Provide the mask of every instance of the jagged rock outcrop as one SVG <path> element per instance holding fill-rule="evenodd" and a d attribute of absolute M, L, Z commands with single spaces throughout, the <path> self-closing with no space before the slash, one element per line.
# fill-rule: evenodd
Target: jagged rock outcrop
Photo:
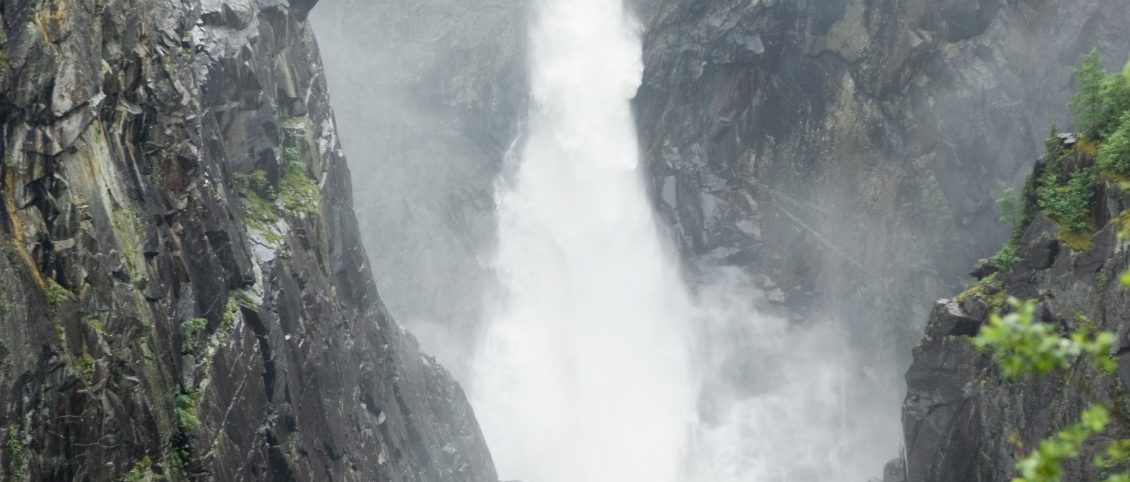
<path fill-rule="evenodd" d="M 1020 0 L 940 1 L 916 0 L 750 1 L 634 0 L 644 22 L 644 84 L 635 102 L 655 206 L 671 226 L 690 268 L 722 264 L 744 267 L 769 295 L 768 308 L 782 308 L 797 318 L 846 326 L 846 344 L 861 353 L 855 368 L 868 383 L 848 385 L 843 395 L 852 410 L 851 422 L 882 417 L 874 405 L 889 405 L 893 415 L 901 395 L 900 378 L 933 300 L 958 291 L 969 266 L 998 249 L 1007 229 L 996 222 L 994 204 L 1004 187 L 1019 185 L 1051 125 L 1069 126 L 1066 105 L 1073 90 L 1072 72 L 1085 52 L 1098 47 L 1111 67 L 1124 64 L 1130 28 L 1115 12 L 1130 11 L 1130 2 Z M 948 330 L 966 334 L 980 325 L 962 317 L 945 319 Z M 918 386 L 947 385 L 950 375 L 940 373 Z M 988 432 L 971 431 L 968 442 L 987 441 Z M 957 364 L 964 352 L 952 352 L 938 361 Z M 912 470 L 908 481 L 931 480 Z M 743 384 L 737 376 L 714 383 Z M 920 444 L 918 456 L 927 457 L 931 448 Z M 948 458 L 958 465 L 970 452 Z M 985 413 L 987 428 L 1000 421 Z M 1045 243 L 1041 259 L 1053 255 Z M 740 354 L 731 363 L 743 366 Z"/>
<path fill-rule="evenodd" d="M 656 205 L 671 223 L 687 258 L 698 264 L 736 264 L 766 278 L 762 285 L 806 318 L 835 318 L 852 327 L 853 342 L 875 356 L 875 367 L 895 378 L 921 331 L 930 301 L 957 289 L 968 266 L 996 249 L 1005 232 L 994 220 L 993 202 L 1004 186 L 1017 185 L 1024 175 L 1023 161 L 1035 157 L 1050 124 L 1068 125 L 1064 109 L 1072 89 L 1071 72 L 1083 53 L 1098 47 L 1113 64 L 1124 62 L 1130 29 L 1115 13 L 1130 10 L 1130 2 L 1020 0 L 942 1 L 733 1 L 635 0 L 645 22 L 645 80 L 636 104 Z"/>
<path fill-rule="evenodd" d="M 1112 424 L 1103 435 L 1085 446 L 1082 455 L 1065 463 L 1063 481 L 1103 480 L 1105 474 L 1089 462 L 1104 442 L 1130 436 L 1130 422 L 1125 412 L 1130 340 L 1127 336 L 1130 325 L 1125 315 L 1130 308 L 1130 292 L 1116 280 L 1130 265 L 1121 234 L 1123 227 L 1120 217 L 1130 205 L 1130 195 L 1116 182 L 1100 182 L 1092 206 L 1095 225 L 1104 226 L 1093 234 L 1091 248 L 1075 251 L 1064 241 L 1056 223 L 1042 214 L 1036 215 L 1021 237 L 1015 266 L 999 273 L 982 273 L 986 277 L 956 298 L 937 301 L 924 337 L 914 351 L 914 360 L 906 376 L 908 392 L 903 411 L 908 481 L 985 482 L 1014 480 L 1016 462 L 1033 450 L 1040 441 L 1077 420 L 1082 409 L 1095 402 L 1112 406 Z M 1004 302 L 1007 296 L 1039 300 L 1038 320 L 1071 332 L 1082 328 L 1108 330 L 1119 335 L 1114 350 L 1119 358 L 1118 373 L 1103 373 L 1086 360 L 1074 362 L 1068 370 L 1045 377 L 1028 377 L 1013 382 L 1005 381 L 989 352 L 979 352 L 970 341 L 993 312 L 1007 309 Z M 1044 168 L 1038 164 L 1035 176 Z"/>
<path fill-rule="evenodd" d="M 395 324 L 379 300 L 353 212 L 350 174 L 339 146 L 322 67 L 306 16 L 313 0 L 206 0 L 202 2 L 35 0 L 0 1 L 0 179 L 0 426 L 5 442 L 0 450 L 0 478 L 7 480 L 312 480 L 497 481 L 487 449 L 462 391 L 442 367 L 420 352 L 414 339 Z"/>

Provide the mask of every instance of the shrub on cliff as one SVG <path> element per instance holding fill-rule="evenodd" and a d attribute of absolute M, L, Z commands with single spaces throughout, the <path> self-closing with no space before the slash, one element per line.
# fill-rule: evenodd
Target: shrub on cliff
<path fill-rule="evenodd" d="M 1110 353 L 1116 339 L 1115 333 L 1099 330 L 1090 319 L 1078 316 L 1080 330 L 1063 334 L 1059 326 L 1041 322 L 1036 315 L 1038 310 L 1038 302 L 1009 299 L 1014 312 L 1005 315 L 991 314 L 989 323 L 983 326 L 973 342 L 980 350 L 990 350 L 1004 377 L 1011 381 L 1031 375 L 1045 375 L 1056 371 L 1063 373 L 1078 368 L 1084 359 L 1089 359 L 1091 365 L 1082 369 L 1113 374 L 1119 363 Z M 1017 462 L 1016 467 L 1019 474 L 1012 482 L 1061 482 L 1063 474 L 1063 464 L 1070 459 L 1078 458 L 1087 444 L 1103 445 L 1091 461 L 1092 465 L 1108 472 L 1103 482 L 1129 482 L 1130 476 L 1127 465 L 1130 460 L 1130 439 L 1118 439 L 1114 433 L 1106 433 L 1111 417 L 1112 407 L 1096 402 L 1081 412 L 1079 420 L 1040 442 L 1035 449 Z M 1130 271 L 1121 276 L 1121 285 L 1130 287 Z M 1117 406 L 1114 413 L 1124 419 L 1124 412 Z M 1096 443 L 1100 435 L 1105 439 Z"/>
<path fill-rule="evenodd" d="M 1041 178 L 1037 189 L 1039 202 L 1039 208 L 1069 233 L 1089 233 L 1091 228 L 1090 221 L 1090 205 L 1095 193 L 1095 183 L 1096 173 L 1094 167 L 1076 170 L 1064 186 L 1060 186 L 1059 178 L 1054 169 L 1047 169 Z"/>
<path fill-rule="evenodd" d="M 1015 312 L 1003 315 L 994 313 L 972 342 L 980 349 L 991 351 L 1005 378 L 1011 381 L 1030 375 L 1046 375 L 1054 371 L 1065 372 L 1084 359 L 1090 359 L 1093 367 L 1103 372 L 1112 373 L 1117 367 L 1117 361 L 1109 353 L 1116 339 L 1113 333 L 1089 328 L 1094 324 L 1085 318 L 1079 318 L 1081 330 L 1063 335 L 1058 326 L 1042 322 L 1037 318 L 1038 304 L 1031 300 L 1022 302 L 1015 299 L 1008 299 Z M 1080 421 L 1067 426 L 1057 433 L 1041 441 L 1035 449 L 1017 462 L 1016 468 L 1020 475 L 1012 482 L 1059 482 L 1063 475 L 1063 465 L 1067 460 L 1079 457 L 1087 442 L 1105 431 L 1110 419 L 1110 408 L 1102 404 L 1093 404 L 1080 414 Z M 1103 482 L 1125 482 L 1130 474 L 1118 471 L 1130 457 L 1130 440 L 1116 440 L 1105 447 L 1092 463 L 1099 467 L 1116 471 Z M 1123 284 L 1130 280 L 1124 277 Z"/>
<path fill-rule="evenodd" d="M 1109 136 L 1106 142 L 1100 147 L 1098 159 L 1101 169 L 1126 177 L 1130 177 L 1130 112 L 1123 115 L 1119 128 Z"/>

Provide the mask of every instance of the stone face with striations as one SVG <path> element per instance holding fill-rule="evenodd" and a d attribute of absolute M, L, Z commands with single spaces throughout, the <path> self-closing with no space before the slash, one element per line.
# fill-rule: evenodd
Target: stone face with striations
<path fill-rule="evenodd" d="M 1072 73 L 1083 53 L 1098 47 L 1113 65 L 1122 65 L 1130 39 L 1130 27 L 1109 12 L 1130 10 L 1130 2 L 1006 0 L 814 1 L 634 0 L 645 24 L 645 77 L 636 105 L 654 198 L 688 258 L 704 264 L 737 264 L 771 279 L 783 289 L 787 306 L 810 318 L 836 317 L 851 326 L 857 343 L 875 353 L 877 366 L 905 367 L 908 349 L 920 335 L 931 301 L 958 288 L 969 265 L 997 250 L 1006 230 L 995 221 L 994 201 L 1004 187 L 1018 185 L 1052 123 L 1069 124 L 1065 107 L 1072 91 Z"/>
<path fill-rule="evenodd" d="M 1115 280 L 1128 269 L 1127 255 L 1117 238 L 1119 208 L 1130 200 L 1116 183 L 1099 183 L 1094 205 L 1095 225 L 1104 226 L 1093 235 L 1093 247 L 1079 253 L 1057 238 L 1057 225 L 1045 216 L 1038 214 L 1022 235 L 1018 261 L 1010 271 L 992 274 L 953 300 L 940 300 L 929 320 L 926 333 L 914 351 L 914 360 L 906 376 L 908 391 L 902 413 L 906 447 L 907 481 L 1013 481 L 1016 462 L 1036 448 L 1040 441 L 1078 420 L 1079 413 L 1091 403 L 1108 404 L 1117 412 L 1126 394 L 1121 376 L 1127 371 L 1128 322 L 1125 315 L 1130 309 L 1130 293 Z M 1072 363 L 1070 369 L 1044 377 L 1027 377 L 1007 382 L 988 352 L 978 352 L 970 340 L 993 310 L 1001 310 L 1006 296 L 1038 300 L 1037 320 L 1071 332 L 1082 328 L 1107 330 L 1119 335 L 1113 351 L 1119 358 L 1118 373 L 1102 373 L 1085 360 Z M 1065 461 L 1063 480 L 1102 480 L 1105 474 L 1089 462 L 1103 445 L 1100 441 L 1086 444 L 1080 457 Z M 1129 429 L 1126 419 L 1116 414 L 1103 436 L 1112 440 L 1126 437 Z"/>
<path fill-rule="evenodd" d="M 318 52 L 306 16 L 314 1 L 243 0 L 190 2 L 146 1 L 5 0 L 0 5 L 0 181 L 0 427 L 5 442 L 0 450 L 0 478 L 7 480 L 108 480 L 129 479 L 495 481 L 497 477 L 476 423 L 460 387 L 395 324 L 379 300 L 353 213 L 349 171 L 338 143 Z"/>

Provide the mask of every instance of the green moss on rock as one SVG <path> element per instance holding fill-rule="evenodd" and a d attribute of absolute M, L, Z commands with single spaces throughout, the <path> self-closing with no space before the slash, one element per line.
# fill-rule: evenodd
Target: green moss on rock
<path fill-rule="evenodd" d="M 207 320 L 203 318 L 191 318 L 183 321 L 181 327 L 182 341 L 182 353 L 188 354 L 195 353 L 196 349 L 197 336 L 207 328 Z"/>
<path fill-rule="evenodd" d="M 286 155 L 287 160 L 279 188 L 280 196 L 286 215 L 314 215 L 320 211 L 320 191 L 316 183 L 308 176 L 306 167 L 297 157 L 297 148 L 287 148 Z"/>
<path fill-rule="evenodd" d="M 135 464 L 122 480 L 122 482 L 149 482 L 157 480 L 163 480 L 156 477 L 152 470 L 152 463 L 149 457 L 145 456 Z"/>
<path fill-rule="evenodd" d="M 28 478 L 29 462 L 26 445 L 22 434 L 19 427 L 13 426 L 7 429 L 5 444 L 5 449 L 8 466 L 12 480 L 24 480 Z"/>
<path fill-rule="evenodd" d="M 47 280 L 46 285 L 46 299 L 50 310 L 54 313 L 57 311 L 58 307 L 70 299 L 70 292 L 53 280 Z"/>

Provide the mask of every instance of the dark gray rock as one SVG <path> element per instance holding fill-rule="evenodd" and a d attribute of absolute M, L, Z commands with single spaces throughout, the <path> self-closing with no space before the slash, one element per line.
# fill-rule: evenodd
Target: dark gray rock
<path fill-rule="evenodd" d="M 882 482 L 907 482 L 907 478 L 905 461 L 900 458 L 889 461 L 884 468 Z"/>
<path fill-rule="evenodd" d="M 931 321 L 926 330 L 926 337 L 967 336 L 976 335 L 985 319 L 966 312 L 959 302 L 951 300 L 941 300 L 936 303 L 931 317 Z"/>
<path fill-rule="evenodd" d="M 742 254 L 724 260 L 771 279 L 784 289 L 791 309 L 813 318 L 833 318 L 851 326 L 852 342 L 873 355 L 872 364 L 895 380 L 923 326 L 931 301 L 959 290 L 971 264 L 994 253 L 1008 234 L 995 220 L 994 201 L 1005 186 L 1018 186 L 1052 124 L 1070 125 L 1065 107 L 1072 91 L 1072 71 L 1082 54 L 1097 46 L 1114 68 L 1125 62 L 1130 28 L 1109 13 L 1130 8 L 1130 2 L 1086 0 L 1068 2 L 969 0 L 874 2 L 860 0 L 732 2 L 728 1 L 634 0 L 647 28 L 644 39 L 646 72 L 636 106 L 656 207 L 670 224 L 690 265 L 718 263 L 709 254 L 721 249 Z M 757 38 L 762 48 L 749 49 L 750 38 Z"/>
<path fill-rule="evenodd" d="M 1056 239 L 1056 224 L 1041 214 L 1027 227 L 1021 239 L 1020 259 L 1012 271 L 1001 275 L 1002 286 L 989 291 L 988 286 L 968 291 L 960 307 L 939 303 L 929 320 L 927 334 L 915 349 L 914 360 L 906 376 L 908 391 L 903 410 L 908 481 L 1012 481 L 1016 461 L 1034 449 L 1040 441 L 1077 420 L 1081 410 L 1092 403 L 1109 404 L 1125 395 L 1126 358 L 1119 355 L 1119 370 L 1113 374 L 1100 372 L 1086 360 L 1081 360 L 1068 370 L 1047 376 L 1005 381 L 988 353 L 977 353 L 969 338 L 977 331 L 958 328 L 986 321 L 989 309 L 967 309 L 997 295 L 997 288 L 1010 296 L 1040 299 L 1036 319 L 1067 331 L 1081 328 L 1085 319 L 1120 335 L 1116 355 L 1124 354 L 1126 334 L 1130 329 L 1124 315 L 1130 308 L 1130 294 L 1114 280 L 1127 269 L 1127 261 L 1112 233 L 1116 227 L 1109 223 L 1093 234 L 1093 248 L 1075 253 Z M 1063 480 L 1101 480 L 1103 474 L 1089 462 L 1102 443 L 1087 444 L 1079 458 L 1067 460 Z M 1117 416 L 1105 433 L 1114 438 L 1122 437 L 1130 428 Z M 1125 203 L 1125 193 L 1113 195 Z M 1103 182 L 1099 189 L 1114 189 Z"/>
<path fill-rule="evenodd" d="M 1010 391 L 1003 386 L 983 395 L 977 387 L 990 368 L 965 339 L 988 317 L 989 302 L 969 299 L 928 312 L 931 301 L 961 290 L 969 265 L 996 252 L 1009 233 L 995 219 L 994 203 L 1003 187 L 1020 185 L 1052 124 L 1068 127 L 1073 68 L 1085 52 L 1097 47 L 1111 68 L 1124 65 L 1130 28 L 1111 12 L 1130 10 L 1130 2 L 1085 0 L 1070 2 L 976 0 L 910 1 L 754 1 L 633 0 L 646 26 L 644 84 L 635 102 L 655 206 L 671 229 L 692 272 L 713 264 L 735 264 L 783 288 L 788 310 L 807 318 L 835 320 L 850 327 L 848 343 L 867 354 L 864 363 L 893 385 L 924 328 L 928 335 L 914 352 L 905 417 L 911 481 L 1009 480 L 1015 456 L 1009 438 L 1029 448 L 1051 428 L 1074 416 L 1079 400 L 1050 401 L 1046 388 Z M 1117 279 L 1109 238 L 1097 238 L 1093 252 L 1074 253 L 1056 238 L 1054 223 L 1040 218 L 1023 239 L 1019 267 L 1001 275 L 1010 295 L 1033 298 L 1049 294 L 1042 318 L 1067 323 L 1078 308 L 1099 320 L 1114 319 L 1113 304 L 1098 305 L 1097 279 Z M 1108 219 L 1121 212 L 1118 198 L 1106 201 Z M 1072 467 L 1066 480 L 1092 480 L 1078 472 Z M 711 255 L 720 252 L 741 253 L 721 260 Z M 994 269 L 983 265 L 977 274 L 988 276 Z"/>
<path fill-rule="evenodd" d="M 970 274 L 974 278 L 979 280 L 998 272 L 1000 268 L 995 260 L 991 258 L 986 259 L 982 259 L 978 260 Z"/>
<path fill-rule="evenodd" d="M 0 478 L 7 480 L 235 480 L 496 481 L 488 451 L 463 393 L 447 371 L 421 352 L 414 339 L 398 327 L 380 302 L 353 212 L 350 174 L 340 148 L 317 47 L 304 16 L 314 1 L 218 0 L 198 4 L 153 0 L 98 4 L 74 1 L 7 0 L 0 3 L 4 37 L 0 50 L 7 67 L 0 74 L 0 313 L 0 428 L 6 443 L 0 451 Z"/>

